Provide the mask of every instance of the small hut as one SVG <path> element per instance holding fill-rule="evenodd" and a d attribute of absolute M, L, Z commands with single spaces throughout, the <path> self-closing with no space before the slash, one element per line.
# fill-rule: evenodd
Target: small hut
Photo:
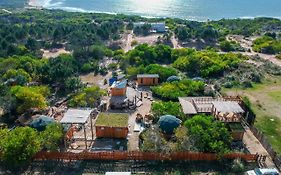
<path fill-rule="evenodd" d="M 124 96 L 126 95 L 127 85 L 127 80 L 123 80 L 125 81 L 117 82 L 117 81 L 112 84 L 111 89 L 111 96 Z"/>
<path fill-rule="evenodd" d="M 158 122 L 159 126 L 159 127 L 162 131 L 164 133 L 168 135 L 169 135 L 173 134 L 175 129 L 180 126 L 180 125 L 182 121 L 174 116 L 170 115 L 163 115 L 165 116 L 161 116 Z"/>
<path fill-rule="evenodd" d="M 100 113 L 97 118 L 95 125 L 96 131 L 96 137 L 99 138 L 126 138 L 128 134 L 128 121 L 129 117 L 128 114 L 122 113 Z"/>
<path fill-rule="evenodd" d="M 137 81 L 138 85 L 143 86 L 148 86 L 155 85 L 159 84 L 159 75 L 157 74 L 141 74 L 137 75 Z"/>

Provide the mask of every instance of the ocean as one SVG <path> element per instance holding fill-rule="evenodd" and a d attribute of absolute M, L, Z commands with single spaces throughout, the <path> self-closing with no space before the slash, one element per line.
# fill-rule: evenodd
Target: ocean
<path fill-rule="evenodd" d="M 243 18 L 268 17 L 281 18 L 281 0 L 33 0 L 33 4 L 51 9 L 60 9 L 68 11 L 87 12 L 93 12 L 112 13 L 114 14 L 119 13 L 131 15 L 137 15 L 147 17 L 166 17 L 177 18 L 201 21 L 212 20 L 218 20 L 224 18 L 230 19 L 235 18 Z"/>

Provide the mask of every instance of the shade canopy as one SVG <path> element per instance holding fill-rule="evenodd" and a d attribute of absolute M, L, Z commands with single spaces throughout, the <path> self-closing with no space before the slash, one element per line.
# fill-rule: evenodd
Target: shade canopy
<path fill-rule="evenodd" d="M 39 131 L 41 131 L 45 130 L 45 129 L 47 125 L 55 123 L 55 120 L 53 118 L 46 116 L 42 115 L 32 121 L 29 125 L 31 127 Z"/>
<path fill-rule="evenodd" d="M 215 101 L 217 102 L 212 102 L 213 105 L 217 112 L 232 113 L 230 112 L 235 113 L 244 113 L 244 111 L 238 103 L 233 101 Z"/>
<path fill-rule="evenodd" d="M 179 126 L 181 122 L 182 121 L 174 116 L 170 115 L 163 115 L 165 116 L 161 116 L 158 122 L 159 126 L 159 127 L 164 133 L 169 134 L 173 134 L 174 130 L 178 127 L 179 127 Z"/>
<path fill-rule="evenodd" d="M 69 109 L 64 115 L 64 116 L 60 122 L 60 123 L 65 124 L 85 124 L 90 116 L 90 115 L 92 111 L 92 110 L 75 109 Z"/>

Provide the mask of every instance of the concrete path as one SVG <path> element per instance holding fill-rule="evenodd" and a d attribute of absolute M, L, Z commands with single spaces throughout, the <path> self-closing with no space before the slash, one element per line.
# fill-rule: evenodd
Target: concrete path
<path fill-rule="evenodd" d="M 152 102 L 148 99 L 147 98 L 143 98 L 143 104 L 139 107 L 138 107 L 136 111 L 130 115 L 129 122 L 129 126 L 130 126 L 129 130 L 128 149 L 130 151 L 139 150 L 139 136 L 140 132 L 134 132 L 134 127 L 136 123 L 135 121 L 136 119 L 137 114 L 139 113 L 143 116 L 144 116 L 150 112 Z"/>

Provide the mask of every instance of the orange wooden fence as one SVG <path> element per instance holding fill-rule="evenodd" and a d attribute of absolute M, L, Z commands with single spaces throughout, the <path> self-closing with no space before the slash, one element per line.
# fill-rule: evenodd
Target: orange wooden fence
<path fill-rule="evenodd" d="M 210 161 L 219 160 L 220 158 L 233 159 L 240 158 L 244 160 L 249 162 L 257 160 L 257 155 L 250 154 L 238 153 L 225 154 L 224 156 L 220 157 L 215 154 L 211 153 L 207 153 L 185 152 L 175 152 L 167 154 L 163 153 L 153 152 L 128 151 L 117 151 L 109 152 L 103 151 L 105 152 L 83 152 L 79 153 L 65 152 L 40 152 L 34 156 L 34 160 L 179 160 L 177 161 L 184 160 L 203 160 Z"/>

